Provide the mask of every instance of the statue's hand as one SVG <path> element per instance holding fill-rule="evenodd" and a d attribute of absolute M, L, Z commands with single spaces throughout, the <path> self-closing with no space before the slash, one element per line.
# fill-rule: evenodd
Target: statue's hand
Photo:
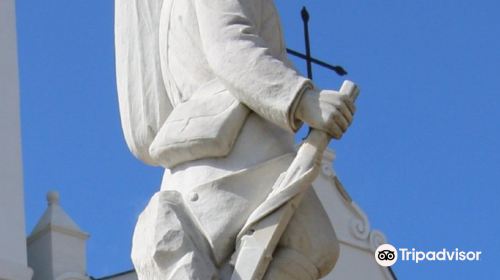
<path fill-rule="evenodd" d="M 300 100 L 295 117 L 306 123 L 311 127 L 324 131 L 336 139 L 340 139 L 351 123 L 356 109 L 354 103 L 354 97 L 347 94 L 343 94 L 336 91 L 328 90 L 313 90 L 305 93 Z"/>

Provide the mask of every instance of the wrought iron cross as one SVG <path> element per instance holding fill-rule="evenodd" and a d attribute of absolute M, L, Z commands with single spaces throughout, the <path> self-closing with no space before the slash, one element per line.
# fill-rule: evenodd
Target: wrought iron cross
<path fill-rule="evenodd" d="M 332 65 L 315 58 L 311 56 L 310 44 L 309 31 L 309 27 L 308 25 L 310 17 L 306 7 L 303 7 L 301 11 L 301 17 L 303 22 L 305 42 L 305 54 L 299 52 L 291 49 L 287 48 L 287 52 L 291 55 L 298 57 L 305 60 L 307 65 L 307 70 L 308 78 L 313 79 L 312 66 L 313 63 L 328 69 L 332 70 L 339 75 L 343 76 L 347 74 L 347 72 L 342 66 L 336 65 Z"/>

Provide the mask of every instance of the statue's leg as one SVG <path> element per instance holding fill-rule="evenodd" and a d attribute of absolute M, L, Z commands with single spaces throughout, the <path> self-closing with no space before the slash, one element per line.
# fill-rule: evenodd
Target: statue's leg
<path fill-rule="evenodd" d="M 211 250 L 203 236 L 194 225 L 188 211 L 186 211 L 181 195 L 175 191 L 163 191 L 155 194 L 144 211 L 140 215 L 133 235 L 132 258 L 139 280 L 168 280 L 172 279 L 195 280 L 206 280 L 217 279 L 217 270 L 212 262 Z"/>
<path fill-rule="evenodd" d="M 328 274 L 333 268 L 339 256 L 339 246 L 337 238 L 329 219 L 319 199 L 312 188 L 306 193 L 299 207 L 292 218 L 273 255 L 273 259 L 264 278 L 266 280 L 279 280 L 283 279 L 298 280 L 316 280 Z"/>

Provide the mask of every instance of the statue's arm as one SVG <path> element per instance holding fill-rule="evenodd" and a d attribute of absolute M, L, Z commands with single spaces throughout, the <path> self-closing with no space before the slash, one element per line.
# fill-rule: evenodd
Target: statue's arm
<path fill-rule="evenodd" d="M 286 129 L 293 131 L 298 129 L 300 123 L 295 117 L 295 111 L 302 94 L 313 87 L 311 81 L 300 75 L 278 58 L 273 56 L 265 42 L 258 34 L 258 26 L 262 25 L 261 18 L 262 0 L 239 1 L 235 0 L 193 0 L 195 4 L 203 47 L 209 64 L 215 74 L 237 98 L 255 112 L 270 121 Z"/>

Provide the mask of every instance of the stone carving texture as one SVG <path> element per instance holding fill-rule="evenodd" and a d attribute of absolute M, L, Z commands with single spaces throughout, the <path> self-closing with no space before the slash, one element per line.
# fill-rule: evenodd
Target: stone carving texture
<path fill-rule="evenodd" d="M 140 216 L 134 233 L 132 258 L 140 279 L 319 279 L 332 269 L 338 257 L 338 244 L 335 233 L 317 196 L 309 186 L 321 170 L 321 155 L 329 140 L 329 135 L 338 138 L 344 133 L 352 120 L 357 89 L 352 83 L 345 83 L 340 92 L 317 89 L 310 80 L 300 75 L 287 58 L 282 30 L 274 3 L 268 0 L 247 1 L 227 0 L 117 0 L 115 21 L 117 78 L 121 118 L 124 135 L 131 152 L 145 163 L 165 167 L 165 172 L 160 192 L 156 193 Z M 301 147 L 295 157 L 294 133 L 303 122 L 314 128 L 307 145 Z M 257 251 L 264 253 L 264 258 L 274 257 L 268 266 L 251 261 Z M 238 269 L 240 263 L 256 266 L 251 271 Z M 366 229 L 356 227 L 364 237 Z M 285 172 L 290 165 L 298 169 Z"/>

